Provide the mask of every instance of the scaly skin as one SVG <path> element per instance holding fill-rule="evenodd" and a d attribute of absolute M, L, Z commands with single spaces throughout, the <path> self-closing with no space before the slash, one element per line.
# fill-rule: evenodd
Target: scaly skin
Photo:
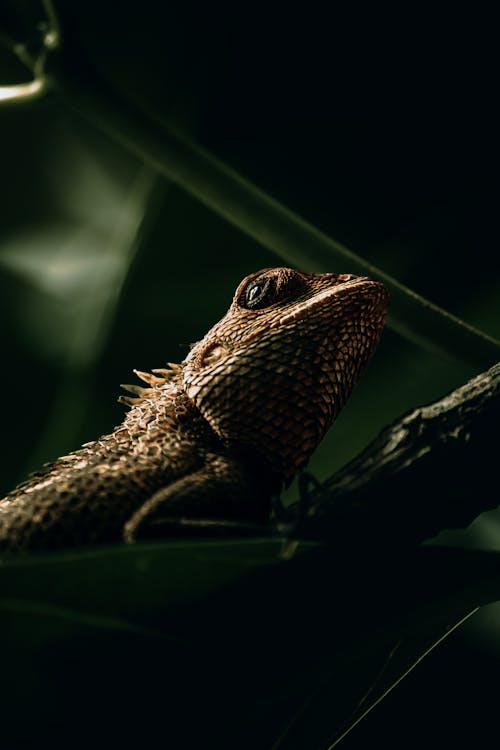
<path fill-rule="evenodd" d="M 149 387 L 127 386 L 137 397 L 121 397 L 131 407 L 123 422 L 114 431 L 47 466 L 0 501 L 0 551 L 52 548 L 134 539 L 164 534 L 195 519 L 219 519 L 263 523 L 268 517 L 271 497 L 287 484 L 305 464 L 346 401 L 378 343 L 384 323 L 388 299 L 384 286 L 365 278 L 348 275 L 301 273 L 288 268 L 262 270 L 241 281 L 227 314 L 192 349 L 183 363 L 151 374 L 136 372 Z"/>

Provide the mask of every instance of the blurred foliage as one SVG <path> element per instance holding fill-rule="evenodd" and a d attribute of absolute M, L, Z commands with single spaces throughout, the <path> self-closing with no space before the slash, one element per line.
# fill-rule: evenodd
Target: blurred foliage
<path fill-rule="evenodd" d="M 475 33 L 470 19 L 442 20 L 412 19 L 413 36 L 403 22 L 396 37 L 384 40 L 371 30 L 371 18 L 357 19 L 338 9 L 328 21 L 312 12 L 275 16 L 267 9 L 217 11 L 186 2 L 159 12 L 155 3 L 121 4 L 91 0 L 83 7 L 60 3 L 65 42 L 95 69 L 98 76 L 146 111 L 166 119 L 317 226 L 415 290 L 493 336 L 500 337 L 500 254 L 493 252 L 493 204 L 489 175 L 497 136 L 491 115 L 489 46 L 484 43 L 473 61 L 461 42 Z M 145 370 L 184 358 L 188 346 L 225 312 L 238 281 L 250 271 L 278 264 L 276 257 L 166 181 L 155 176 L 126 151 L 79 118 L 55 95 L 24 108 L 0 110 L 1 155 L 0 290 L 3 411 L 1 491 L 8 489 L 41 464 L 109 430 L 121 420 L 122 408 L 116 404 L 117 384 L 129 380 L 132 367 Z M 387 331 L 374 361 L 329 435 L 317 451 L 309 468 L 321 479 L 357 454 L 384 425 L 405 410 L 438 397 L 475 373 L 472 368 L 425 352 Z M 397 714 L 412 722 L 415 701 L 432 713 L 430 695 L 446 689 L 457 703 L 459 688 L 442 677 L 458 659 L 464 663 L 461 687 L 480 678 L 479 668 L 492 656 L 481 656 L 470 623 L 468 636 L 452 635 L 434 674 L 430 659 L 399 699 L 392 695 L 361 733 L 346 740 L 346 748 L 376 732 L 385 746 L 402 746 L 393 719 Z M 19 676 L 32 700 L 46 688 L 52 660 L 60 667 L 83 643 L 88 654 L 94 639 L 81 631 L 72 635 L 61 612 L 28 649 L 46 614 L 17 612 L 11 623 L 17 634 L 15 654 L 37 655 L 28 671 Z M 14 580 L 19 599 L 32 579 L 43 589 L 54 577 L 69 586 L 79 557 L 72 565 L 40 560 L 40 579 L 29 564 Z M 6 3 L 5 24 L 10 35 L 21 39 L 41 16 L 38 2 Z M 464 540 L 498 548 L 497 519 L 479 519 Z M 226 556 L 211 585 L 217 591 L 248 554 L 244 546 L 231 563 Z M 1 49 L 0 66 L 5 83 L 24 79 L 18 63 Z M 183 576 L 186 559 L 177 564 L 178 585 L 191 591 L 197 576 Z M 288 623 L 268 621 L 269 635 L 280 650 L 280 633 Z M 120 652 L 131 644 L 118 641 L 110 666 L 116 670 Z M 141 643 L 153 664 L 158 656 L 155 645 Z M 490 654 L 498 651 L 497 639 L 490 638 Z M 168 658 L 160 663 L 168 680 Z M 93 586 L 100 575 L 88 573 Z M 447 702 L 439 696 L 445 717 Z M 157 570 L 169 570 L 164 560 Z"/>

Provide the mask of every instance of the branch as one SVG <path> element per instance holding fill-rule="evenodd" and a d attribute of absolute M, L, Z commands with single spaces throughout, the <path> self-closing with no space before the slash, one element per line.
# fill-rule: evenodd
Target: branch
<path fill-rule="evenodd" d="M 374 541 L 405 545 L 418 543 L 445 529 L 466 527 L 480 513 L 495 508 L 500 502 L 498 487 L 498 427 L 500 420 L 500 362 L 438 401 L 410 412 L 389 426 L 357 457 L 338 472 L 311 496 L 309 511 L 298 524 L 297 537 L 339 543 L 345 538 L 355 543 Z"/>
<path fill-rule="evenodd" d="M 20 62 L 33 73 L 33 80 L 24 83 L 12 85 L 0 85 L 0 105 L 7 104 L 21 104 L 28 103 L 45 95 L 49 88 L 48 80 L 45 74 L 45 68 L 48 55 L 58 49 L 60 42 L 60 27 L 58 19 L 52 0 L 40 0 L 46 16 L 46 21 L 40 24 L 35 33 L 38 48 L 35 54 L 30 53 L 29 44 L 15 41 L 5 31 L 0 31 L 0 43 L 18 58 Z"/>

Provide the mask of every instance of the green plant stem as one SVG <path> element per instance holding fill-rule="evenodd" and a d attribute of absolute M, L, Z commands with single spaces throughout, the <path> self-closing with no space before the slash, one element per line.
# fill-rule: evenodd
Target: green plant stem
<path fill-rule="evenodd" d="M 278 255 L 287 263 L 309 271 L 321 272 L 337 270 L 367 275 L 384 283 L 392 296 L 388 325 L 401 335 L 428 349 L 482 368 L 489 366 L 500 359 L 500 342 L 474 328 L 420 296 L 319 230 L 275 199 L 241 176 L 210 153 L 149 116 L 85 70 L 72 68 L 72 59 L 59 56 L 50 59 L 49 75 L 53 85 L 73 108 L 123 146 L 229 222 Z"/>

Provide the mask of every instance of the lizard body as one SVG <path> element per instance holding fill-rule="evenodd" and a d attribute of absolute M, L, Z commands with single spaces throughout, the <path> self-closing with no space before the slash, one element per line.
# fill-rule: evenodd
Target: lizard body
<path fill-rule="evenodd" d="M 47 466 L 0 501 L 0 550 L 7 552 L 100 543 L 162 534 L 173 524 L 202 518 L 261 523 L 268 518 L 271 496 L 287 485 L 304 465 L 346 401 L 376 347 L 384 324 L 388 297 L 383 285 L 366 278 L 345 274 L 310 274 L 279 267 L 258 272 L 241 281 L 227 314 L 192 349 L 182 364 L 147 373 L 136 372 L 148 387 L 126 386 L 136 396 L 120 398 L 131 407 L 122 424 L 110 433 Z"/>

